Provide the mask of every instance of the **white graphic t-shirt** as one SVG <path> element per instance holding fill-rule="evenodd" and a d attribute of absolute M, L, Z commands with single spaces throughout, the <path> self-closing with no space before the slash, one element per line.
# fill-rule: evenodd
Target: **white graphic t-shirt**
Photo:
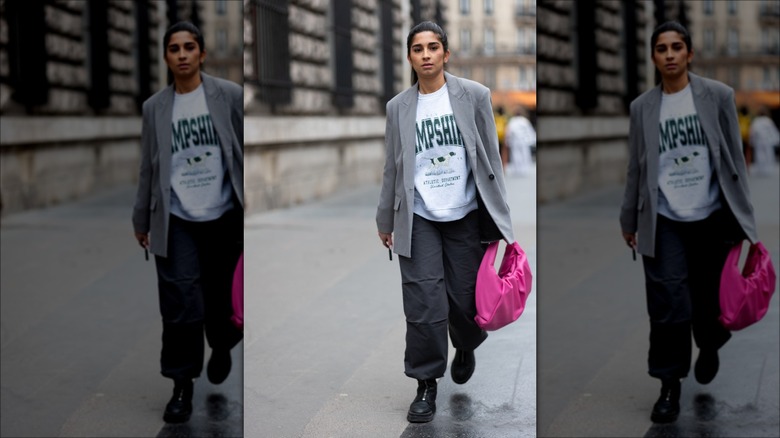
<path fill-rule="evenodd" d="M 171 201 L 171 213 L 186 220 L 197 221 L 207 221 L 216 219 L 232 207 L 232 190 L 229 178 L 226 178 L 227 167 L 223 162 L 219 138 L 210 118 L 202 83 L 197 89 L 185 94 L 175 94 L 172 122 Z"/>
<path fill-rule="evenodd" d="M 463 139 L 455 121 L 449 97 L 447 84 L 431 94 L 418 94 L 416 121 L 416 147 L 415 192 L 414 213 L 432 221 L 452 221 L 460 219 L 477 208 L 476 189 Z"/>
<path fill-rule="evenodd" d="M 711 162 L 707 138 L 699 122 L 689 83 L 683 90 L 676 93 L 663 95 L 660 112 L 660 127 L 659 170 L 658 178 L 659 188 L 658 212 L 664 216 L 674 220 L 688 222 L 704 219 L 720 207 L 720 189 Z"/>

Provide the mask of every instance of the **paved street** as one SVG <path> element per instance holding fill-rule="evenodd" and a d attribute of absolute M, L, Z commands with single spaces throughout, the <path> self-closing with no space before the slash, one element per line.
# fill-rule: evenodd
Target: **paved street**
<path fill-rule="evenodd" d="M 7 437 L 93 436 L 98 437 L 236 436 L 242 433 L 242 394 L 241 365 L 236 366 L 227 381 L 218 386 L 211 385 L 204 375 L 196 383 L 193 417 L 187 425 L 165 426 L 161 416 L 172 391 L 172 382 L 159 374 L 161 324 L 157 301 L 156 277 L 153 259 L 147 262 L 133 237 L 130 216 L 135 191 L 133 187 L 122 187 L 75 203 L 3 217 L 0 229 L 0 300 L 1 395 L 2 417 L 0 435 Z M 233 352 L 233 364 L 242 364 L 240 344 Z"/>
<path fill-rule="evenodd" d="M 377 236 L 374 217 L 379 187 L 370 186 L 302 207 L 256 215 L 247 219 L 245 227 L 246 256 L 245 279 L 245 435 L 253 437 L 437 437 L 535 437 L 536 399 L 536 291 L 532 292 L 525 312 L 518 322 L 492 334 L 477 351 L 477 367 L 473 378 L 462 387 L 453 383 L 448 374 L 440 380 L 435 421 L 424 425 L 409 425 L 405 415 L 416 391 L 416 382 L 402 373 L 405 330 L 397 256 L 391 263 Z M 526 251 L 534 269 L 536 262 L 535 218 L 535 175 L 508 180 L 508 189 L 517 239 Z"/>
<path fill-rule="evenodd" d="M 649 325 L 645 304 L 644 281 L 641 258 L 634 262 L 621 237 L 618 219 L 623 187 L 612 187 L 563 202 L 539 207 L 538 218 L 539 271 L 538 275 L 539 307 L 538 413 L 539 437 L 780 437 L 779 405 L 780 315 L 776 291 L 768 313 L 762 321 L 735 334 L 720 352 L 720 372 L 713 382 L 705 386 L 698 384 L 691 374 L 683 383 L 680 418 L 672 425 L 653 425 L 649 418 L 652 406 L 659 394 L 660 383 L 646 374 Z M 751 177 L 750 184 L 760 238 L 769 250 L 778 272 L 780 229 L 780 185 L 776 167 L 773 176 L 764 178 Z"/>

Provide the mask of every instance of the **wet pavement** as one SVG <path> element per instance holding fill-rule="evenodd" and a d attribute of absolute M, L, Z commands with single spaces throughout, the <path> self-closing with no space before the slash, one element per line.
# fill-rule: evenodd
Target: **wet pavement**
<path fill-rule="evenodd" d="M 618 219 L 623 187 L 610 187 L 566 201 L 540 206 L 538 214 L 539 271 L 538 278 L 540 316 L 538 326 L 538 435 L 545 437 L 780 437 L 780 308 L 777 289 L 767 314 L 759 323 L 736 332 L 720 352 L 720 370 L 714 381 L 707 385 L 699 385 L 691 375 L 683 381 L 680 418 L 673 424 L 653 424 L 649 418 L 652 407 L 659 394 L 660 383 L 646 374 L 649 324 L 645 306 L 644 281 L 641 259 L 634 261 L 621 238 Z M 777 271 L 780 258 L 780 173 L 776 167 L 771 177 L 750 176 L 750 184 L 759 237 L 770 252 Z"/>
<path fill-rule="evenodd" d="M 0 219 L 0 299 L 1 397 L 2 417 L 0 433 L 3 437 L 28 437 L 82 436 L 113 437 L 197 436 L 206 437 L 241 436 L 243 424 L 242 383 L 242 343 L 233 350 L 233 370 L 227 380 L 218 386 L 211 385 L 204 376 L 196 380 L 193 417 L 186 425 L 166 426 L 162 419 L 163 410 L 172 392 L 172 382 L 159 374 L 159 355 L 161 344 L 161 323 L 158 307 L 154 261 L 146 261 L 133 236 L 130 218 L 135 191 L 134 187 L 121 187 L 80 201 L 57 207 L 11 215 Z"/>
<path fill-rule="evenodd" d="M 454 385 L 448 373 L 439 381 L 436 416 L 430 424 L 409 424 L 405 416 L 416 391 L 416 382 L 403 374 L 405 324 L 402 308 L 400 274 L 396 256 L 391 263 L 377 236 L 374 219 L 379 187 L 369 186 L 303 206 L 248 217 L 245 224 L 245 435 L 253 437 L 437 437 L 533 437 L 536 432 L 536 290 L 532 292 L 523 315 L 514 324 L 492 333 L 476 352 L 477 366 L 472 379 L 464 385 Z M 535 175 L 510 179 L 507 184 L 516 237 L 528 255 L 533 270 L 536 264 L 535 209 Z"/>

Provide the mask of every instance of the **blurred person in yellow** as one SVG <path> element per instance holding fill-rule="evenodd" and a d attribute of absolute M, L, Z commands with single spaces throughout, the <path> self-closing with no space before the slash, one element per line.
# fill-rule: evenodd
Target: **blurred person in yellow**
<path fill-rule="evenodd" d="M 503 106 L 498 106 L 494 112 L 494 117 L 499 145 L 500 154 L 503 167 L 505 168 L 509 161 L 509 155 L 510 153 L 506 141 L 506 129 L 509 119 L 506 115 Z"/>
<path fill-rule="evenodd" d="M 753 148 L 750 139 L 750 128 L 752 121 L 752 116 L 747 107 L 743 105 L 739 109 L 738 116 L 738 120 L 742 142 L 743 153 L 746 166 L 749 169 L 753 160 Z"/>

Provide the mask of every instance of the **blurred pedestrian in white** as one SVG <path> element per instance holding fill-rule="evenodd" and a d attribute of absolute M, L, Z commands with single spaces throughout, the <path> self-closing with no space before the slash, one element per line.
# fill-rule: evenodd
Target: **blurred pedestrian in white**
<path fill-rule="evenodd" d="M 780 145 L 780 132 L 774 123 L 768 116 L 768 110 L 762 107 L 757 116 L 754 118 L 750 126 L 750 143 L 753 149 L 753 154 L 754 164 L 752 168 L 755 175 L 767 175 L 771 173 L 775 165 L 774 149 Z"/>
<path fill-rule="evenodd" d="M 509 149 L 509 163 L 507 170 L 507 175 L 526 175 L 533 167 L 533 160 L 531 150 L 532 146 L 536 144 L 536 133 L 534 128 L 530 121 L 522 114 L 522 110 L 518 109 L 515 114 L 509 121 L 506 130 L 506 139 Z"/>

